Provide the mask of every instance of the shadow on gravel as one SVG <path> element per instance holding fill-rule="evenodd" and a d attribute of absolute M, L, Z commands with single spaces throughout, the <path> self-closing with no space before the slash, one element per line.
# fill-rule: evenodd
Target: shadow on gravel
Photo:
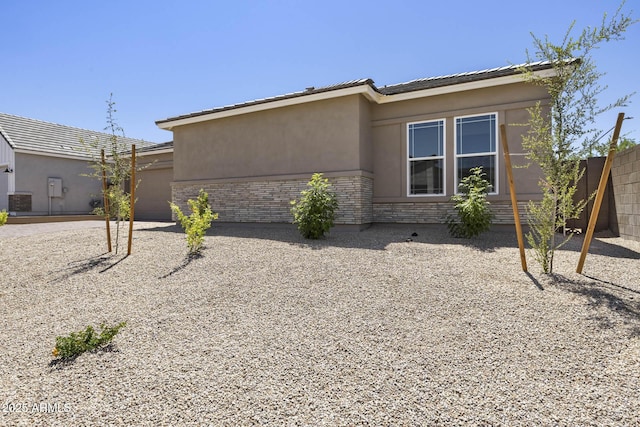
<path fill-rule="evenodd" d="M 75 275 L 86 273 L 94 270 L 98 270 L 102 273 L 107 271 L 127 258 L 127 255 L 122 256 L 114 262 L 113 261 L 118 256 L 110 254 L 107 252 L 96 256 L 76 261 L 72 261 L 67 264 L 67 267 L 60 270 L 55 271 L 55 273 L 63 273 L 48 282 L 51 283 L 69 278 Z"/>
<path fill-rule="evenodd" d="M 525 273 L 529 278 L 532 282 L 539 290 L 544 291 L 545 289 L 542 285 L 531 273 L 527 271 Z"/>
<path fill-rule="evenodd" d="M 559 288 L 569 292 L 587 297 L 590 305 L 595 308 L 600 307 L 606 308 L 612 312 L 620 315 L 635 324 L 632 330 L 632 336 L 640 336 L 640 292 L 614 283 L 602 281 L 595 279 L 595 281 L 581 280 L 570 279 L 561 275 L 554 274 L 553 279 L 553 284 Z M 608 328 L 612 327 L 612 321 L 608 317 L 602 316 L 596 316 L 594 319 L 598 321 L 599 325 L 604 328 Z"/>
<path fill-rule="evenodd" d="M 486 233 L 474 239 L 464 239 L 451 237 L 445 224 L 375 224 L 370 227 L 360 231 L 335 228 L 323 239 L 315 240 L 304 239 L 299 233 L 295 226 L 291 224 L 219 224 L 213 223 L 212 227 L 207 233 L 207 237 L 216 236 L 277 241 L 315 250 L 333 247 L 352 248 L 375 250 L 385 250 L 389 244 L 397 243 L 418 244 L 444 244 L 466 246 L 482 252 L 492 252 L 499 248 L 508 247 L 517 247 L 517 241 L 514 230 L 500 229 Z M 181 227 L 177 225 L 168 227 L 148 228 L 136 232 L 140 234 L 150 232 L 184 233 Z"/>
<path fill-rule="evenodd" d="M 160 279 L 164 279 L 185 269 L 192 261 L 196 259 L 203 258 L 204 256 L 203 254 L 199 253 L 195 254 L 188 254 L 180 265 L 176 267 L 168 273 L 158 278 Z"/>
<path fill-rule="evenodd" d="M 48 365 L 51 369 L 53 371 L 61 370 L 74 364 L 76 360 L 81 354 L 79 354 L 72 357 L 66 358 L 61 358 L 55 359 L 49 362 Z M 86 352 L 92 354 L 107 353 L 118 353 L 119 351 L 114 343 L 110 343 L 105 346 L 88 352 Z"/>

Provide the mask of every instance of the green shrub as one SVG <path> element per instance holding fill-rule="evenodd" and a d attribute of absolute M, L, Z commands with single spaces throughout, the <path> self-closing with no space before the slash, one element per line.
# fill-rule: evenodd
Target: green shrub
<path fill-rule="evenodd" d="M 189 216 L 184 215 L 178 206 L 174 203 L 170 203 L 171 209 L 176 215 L 186 233 L 187 243 L 189 251 L 189 255 L 195 255 L 200 253 L 206 232 L 211 226 L 211 221 L 218 219 L 218 214 L 212 212 L 208 199 L 208 194 L 201 188 L 197 200 L 188 199 L 188 204 L 192 212 Z"/>
<path fill-rule="evenodd" d="M 4 225 L 7 221 L 8 217 L 8 213 L 4 210 L 0 211 L 0 226 Z"/>
<path fill-rule="evenodd" d="M 320 173 L 314 173 L 307 185 L 309 188 L 301 192 L 301 201 L 291 200 L 291 212 L 294 217 L 294 221 L 303 237 L 310 239 L 317 239 L 323 236 L 334 225 L 335 213 L 338 207 L 337 196 L 330 190 L 331 186 L 326 178 Z"/>
<path fill-rule="evenodd" d="M 52 351 L 52 355 L 57 358 L 66 359 L 73 358 L 84 352 L 94 350 L 112 341 L 112 340 L 122 327 L 126 326 L 126 322 L 122 322 L 113 327 L 106 327 L 104 323 L 100 325 L 101 332 L 98 334 L 92 326 L 88 326 L 85 330 L 77 332 L 73 332 L 67 337 L 60 336 L 56 337 L 56 345 Z"/>
<path fill-rule="evenodd" d="M 470 170 L 471 174 L 461 180 L 459 186 L 460 194 L 453 195 L 451 199 L 455 204 L 455 208 L 458 218 L 448 217 L 447 224 L 450 234 L 456 237 L 471 238 L 489 230 L 493 216 L 489 208 L 490 203 L 486 199 L 488 191 L 491 187 L 490 183 L 485 179 L 486 174 L 482 171 L 482 167 L 477 167 Z"/>

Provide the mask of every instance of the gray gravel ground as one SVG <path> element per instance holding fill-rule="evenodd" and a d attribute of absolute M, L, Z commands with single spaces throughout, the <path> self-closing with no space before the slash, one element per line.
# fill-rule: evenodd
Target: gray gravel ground
<path fill-rule="evenodd" d="M 127 257 L 106 254 L 102 228 L 91 228 L 0 239 L 0 323 L 3 332 L 0 348 L 0 425 L 229 425 L 379 425 L 640 426 L 640 243 L 602 236 L 594 241 L 582 275 L 574 274 L 582 238 L 578 237 L 557 253 L 555 281 L 541 274 L 529 251 L 530 276 L 522 272 L 514 232 L 501 230 L 472 241 L 452 239 L 441 226 L 376 226 L 359 233 L 334 233 L 318 243 L 302 240 L 295 229 L 217 227 L 207 236 L 204 256 L 186 263 L 186 244 L 179 228 L 162 224 L 138 224 L 134 236 L 134 253 Z M 51 363 L 55 337 L 105 322 L 112 324 L 125 320 L 127 324 L 108 349 L 82 355 L 69 363 Z M 415 231 L 412 243 L 405 241 Z"/>

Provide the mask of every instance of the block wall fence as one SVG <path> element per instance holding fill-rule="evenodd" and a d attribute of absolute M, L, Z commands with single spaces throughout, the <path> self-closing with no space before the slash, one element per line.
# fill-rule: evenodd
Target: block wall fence
<path fill-rule="evenodd" d="M 611 177 L 615 210 L 611 215 L 617 224 L 616 230 L 620 237 L 631 240 L 640 241 L 640 144 L 615 155 L 611 170 Z"/>

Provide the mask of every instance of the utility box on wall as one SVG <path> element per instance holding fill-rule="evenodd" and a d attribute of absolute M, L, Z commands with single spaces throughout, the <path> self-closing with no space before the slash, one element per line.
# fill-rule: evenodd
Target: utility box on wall
<path fill-rule="evenodd" d="M 48 178 L 48 197 L 62 197 L 62 191 L 63 193 L 62 184 L 62 179 L 58 178 Z"/>

